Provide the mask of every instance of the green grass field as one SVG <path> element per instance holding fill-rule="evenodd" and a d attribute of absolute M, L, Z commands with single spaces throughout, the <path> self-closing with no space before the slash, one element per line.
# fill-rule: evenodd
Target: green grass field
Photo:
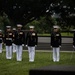
<path fill-rule="evenodd" d="M 53 62 L 52 59 L 52 52 L 37 52 L 36 50 L 35 62 L 31 63 L 28 61 L 28 52 L 27 51 L 23 51 L 23 55 L 22 58 L 23 56 L 23 61 L 17 62 L 16 59 L 16 55 L 14 52 L 13 57 L 11 60 L 7 60 L 5 57 L 5 52 L 4 50 L 2 54 L 0 54 L 0 75 L 29 75 L 29 70 L 33 68 L 37 68 L 50 65 L 75 65 L 75 53 L 73 54 L 73 58 L 71 59 L 70 60 L 72 52 L 60 52 L 60 61 L 58 62 Z"/>

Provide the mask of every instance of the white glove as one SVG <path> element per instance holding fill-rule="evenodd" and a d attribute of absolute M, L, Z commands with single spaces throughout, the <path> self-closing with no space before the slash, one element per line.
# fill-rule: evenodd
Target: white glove
<path fill-rule="evenodd" d="M 73 47 L 74 48 L 75 48 L 74 44 Z"/>
<path fill-rule="evenodd" d="M 37 47 L 37 45 L 34 46 Z"/>
<path fill-rule="evenodd" d="M 14 44 L 13 42 L 12 45 Z"/>
<path fill-rule="evenodd" d="M 60 46 L 59 46 L 60 48 L 62 47 Z"/>
<path fill-rule="evenodd" d="M 28 47 L 28 45 L 25 46 Z"/>
<path fill-rule="evenodd" d="M 24 44 L 21 45 L 24 46 Z"/>
<path fill-rule="evenodd" d="M 52 49 L 52 46 L 51 47 Z"/>

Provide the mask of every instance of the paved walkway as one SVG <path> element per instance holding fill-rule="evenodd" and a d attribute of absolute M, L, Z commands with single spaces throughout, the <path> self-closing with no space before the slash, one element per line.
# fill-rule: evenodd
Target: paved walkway
<path fill-rule="evenodd" d="M 52 50 L 49 43 L 39 43 L 37 47 L 36 46 L 36 50 Z M 72 51 L 73 49 L 73 48 L 72 44 L 62 44 L 61 49 L 61 51 Z M 27 47 L 24 47 L 24 50 L 27 50 Z"/>

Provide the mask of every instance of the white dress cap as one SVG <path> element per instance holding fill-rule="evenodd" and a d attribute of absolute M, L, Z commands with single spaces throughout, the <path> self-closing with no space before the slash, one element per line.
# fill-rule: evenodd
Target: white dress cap
<path fill-rule="evenodd" d="M 29 28 L 34 28 L 34 26 L 29 26 Z"/>
<path fill-rule="evenodd" d="M 16 28 L 13 28 L 13 30 L 16 30 Z"/>
<path fill-rule="evenodd" d="M 11 28 L 11 26 L 6 26 L 6 28 Z"/>
<path fill-rule="evenodd" d="M 22 25 L 21 24 L 17 24 L 17 27 L 22 27 Z"/>
<path fill-rule="evenodd" d="M 60 27 L 56 25 L 54 26 L 52 27 L 54 28 L 60 28 Z"/>

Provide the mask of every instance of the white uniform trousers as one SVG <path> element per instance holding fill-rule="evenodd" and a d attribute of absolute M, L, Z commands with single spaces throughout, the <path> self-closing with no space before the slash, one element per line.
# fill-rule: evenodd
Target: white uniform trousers
<path fill-rule="evenodd" d="M 22 49 L 23 49 L 22 45 L 16 45 L 16 55 L 17 61 L 22 61 Z"/>
<path fill-rule="evenodd" d="M 13 52 L 14 54 L 16 51 L 16 45 L 14 44 L 12 44 Z"/>
<path fill-rule="evenodd" d="M 60 56 L 60 47 L 53 47 L 53 61 L 55 62 L 59 62 Z"/>
<path fill-rule="evenodd" d="M 34 62 L 35 56 L 35 45 L 34 47 L 30 47 L 28 46 L 29 58 L 29 62 Z"/>
<path fill-rule="evenodd" d="M 0 53 L 2 53 L 2 43 L 0 43 Z"/>
<path fill-rule="evenodd" d="M 12 46 L 6 46 L 6 59 L 11 59 L 12 57 Z"/>

